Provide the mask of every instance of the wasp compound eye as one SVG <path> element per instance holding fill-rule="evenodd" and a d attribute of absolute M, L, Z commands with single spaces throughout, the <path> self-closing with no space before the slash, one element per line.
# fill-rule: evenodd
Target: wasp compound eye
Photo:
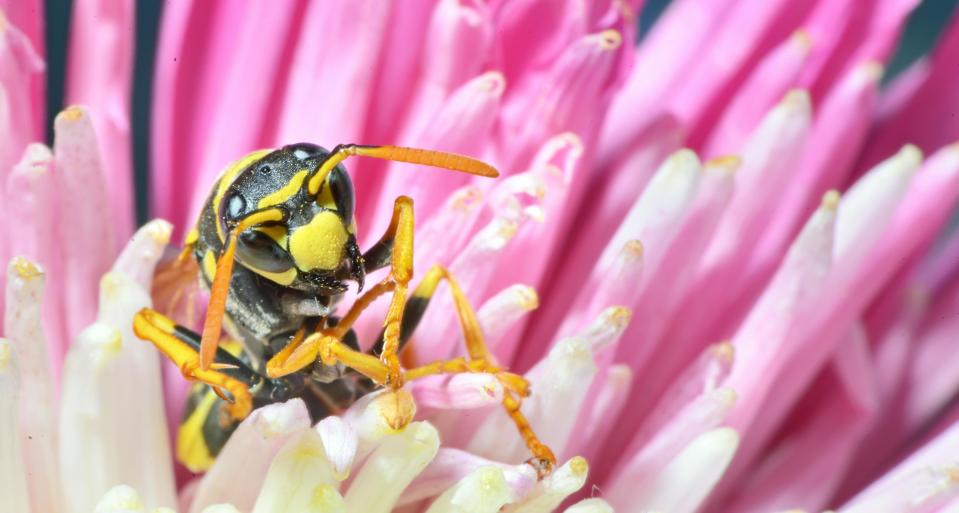
<path fill-rule="evenodd" d="M 284 250 L 267 234 L 256 230 L 247 230 L 240 233 L 237 243 L 237 252 L 240 259 L 245 265 L 270 273 L 281 273 L 293 268 L 294 264 L 290 255 Z"/>
<path fill-rule="evenodd" d="M 226 200 L 225 211 L 224 213 L 227 220 L 235 221 L 242 217 L 246 210 L 247 202 L 243 195 L 237 192 L 232 192 Z"/>

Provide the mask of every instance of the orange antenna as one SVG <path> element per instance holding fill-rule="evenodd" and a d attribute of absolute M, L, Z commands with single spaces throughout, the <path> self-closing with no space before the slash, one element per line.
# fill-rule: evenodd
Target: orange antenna
<path fill-rule="evenodd" d="M 224 316 L 239 234 L 249 228 L 266 222 L 279 221 L 283 219 L 283 211 L 274 208 L 254 212 L 243 218 L 235 228 L 229 233 L 226 243 L 226 247 L 217 262 L 215 273 L 210 289 L 210 300 L 207 310 L 202 332 L 200 350 L 200 367 L 204 370 L 209 370 L 214 360 L 222 330 L 222 320 Z"/>
<path fill-rule="evenodd" d="M 332 170 L 341 162 L 351 156 L 361 156 L 423 165 L 452 170 L 474 175 L 489 177 L 496 177 L 500 174 L 495 168 L 484 162 L 458 154 L 430 150 L 393 146 L 364 146 L 352 144 L 336 146 L 322 163 L 313 175 L 308 179 L 307 186 L 308 194 L 317 195 L 321 185 Z"/>

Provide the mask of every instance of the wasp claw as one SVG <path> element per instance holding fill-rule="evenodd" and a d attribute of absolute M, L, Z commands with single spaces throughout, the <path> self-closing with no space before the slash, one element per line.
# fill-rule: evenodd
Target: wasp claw
<path fill-rule="evenodd" d="M 232 398 L 228 397 L 219 387 L 211 387 L 216 394 L 218 396 L 225 401 L 232 404 L 234 402 Z"/>

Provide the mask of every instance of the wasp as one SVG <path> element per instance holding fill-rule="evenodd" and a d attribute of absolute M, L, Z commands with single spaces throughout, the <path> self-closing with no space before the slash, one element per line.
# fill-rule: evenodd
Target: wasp
<path fill-rule="evenodd" d="M 530 391 L 525 379 L 498 366 L 487 347 L 474 311 L 457 283 L 444 267 L 433 266 L 409 295 L 413 271 L 413 201 L 404 195 L 395 200 L 391 223 L 380 239 L 364 252 L 356 241 L 355 198 L 352 182 L 342 162 L 353 155 L 431 166 L 486 177 L 498 177 L 497 170 L 483 162 L 457 154 L 392 146 L 339 145 L 329 151 L 315 144 L 299 143 L 272 150 L 255 151 L 228 166 L 215 183 L 193 229 L 187 235 L 180 261 L 195 259 L 199 280 L 211 293 L 201 333 L 196 333 L 151 308 L 141 310 L 134 318 L 134 333 L 151 343 L 176 364 L 186 379 L 195 381 L 178 434 L 177 457 L 195 472 L 208 469 L 236 425 L 256 407 L 297 397 L 304 399 L 314 421 L 341 411 L 359 397 L 381 387 L 399 396 L 405 383 L 430 375 L 481 372 L 494 374 L 504 387 L 503 405 L 533 455 L 529 462 L 544 476 L 557 461 L 549 448 L 538 439 L 519 407 Z M 461 325 L 467 356 L 404 369 L 397 354 L 413 333 L 440 281 L 447 281 Z M 374 300 L 387 294 L 391 298 L 381 334 L 368 353 L 361 350 L 351 326 Z M 388 266 L 388 275 L 361 294 L 341 316 L 337 305 L 352 282 L 362 293 L 366 274 Z M 398 430 L 411 422 L 414 408 L 396 408 L 387 421 Z M 219 342 L 225 328 L 227 341 Z"/>

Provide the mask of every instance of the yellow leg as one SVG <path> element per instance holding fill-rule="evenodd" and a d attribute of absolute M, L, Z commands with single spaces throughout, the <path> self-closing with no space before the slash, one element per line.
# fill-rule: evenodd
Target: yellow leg
<path fill-rule="evenodd" d="M 175 335 L 175 322 L 150 308 L 144 308 L 138 312 L 134 318 L 134 331 L 137 336 L 152 343 L 164 354 L 177 365 L 186 379 L 199 381 L 209 385 L 222 397 L 230 403 L 225 407 L 226 411 L 232 418 L 239 419 L 245 418 L 252 409 L 252 398 L 247 384 L 219 371 L 226 367 L 213 363 L 208 370 L 201 367 L 199 355 L 195 349 Z M 229 398 L 223 391 L 229 392 Z"/>

